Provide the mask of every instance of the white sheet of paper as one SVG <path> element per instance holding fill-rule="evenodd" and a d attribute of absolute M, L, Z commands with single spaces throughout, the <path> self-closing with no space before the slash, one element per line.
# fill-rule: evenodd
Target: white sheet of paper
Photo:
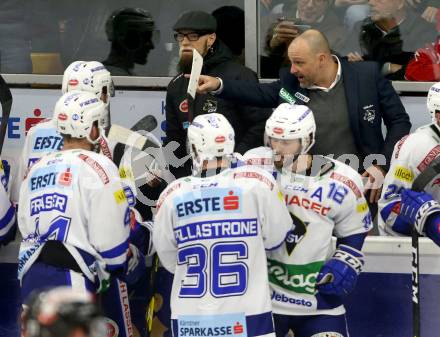
<path fill-rule="evenodd" d="M 194 100 L 196 93 L 196 91 L 203 64 L 203 57 L 198 53 L 196 49 L 193 49 L 193 53 L 192 68 L 188 86 L 187 92 Z"/>

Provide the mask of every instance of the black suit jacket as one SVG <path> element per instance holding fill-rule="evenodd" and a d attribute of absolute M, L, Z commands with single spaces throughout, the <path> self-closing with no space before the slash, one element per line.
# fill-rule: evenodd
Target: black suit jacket
<path fill-rule="evenodd" d="M 376 62 L 362 62 L 350 63 L 346 59 L 340 58 L 342 73 L 351 127 L 357 148 L 364 157 L 370 154 L 383 154 L 387 160 L 385 166 L 388 167 L 395 143 L 410 131 L 411 125 L 409 118 L 399 97 L 389 81 L 382 76 Z M 273 108 L 286 101 L 281 93 L 282 89 L 290 94 L 297 104 L 307 104 L 308 89 L 301 88 L 298 79 L 285 68 L 280 70 L 280 80 L 270 83 L 254 83 L 224 79 L 223 81 L 224 87 L 220 97 L 238 101 L 244 104 Z M 381 127 L 383 121 L 386 127 L 386 134 L 384 138 Z"/>

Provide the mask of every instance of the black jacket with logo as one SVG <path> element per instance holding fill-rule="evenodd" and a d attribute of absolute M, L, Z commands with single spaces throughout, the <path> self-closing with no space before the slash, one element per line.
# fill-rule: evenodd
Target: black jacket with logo
<path fill-rule="evenodd" d="M 203 95 L 197 94 L 194 103 L 194 118 L 199 114 L 216 113 L 223 114 L 231 124 L 235 132 L 235 151 L 243 154 L 248 150 L 263 145 L 265 122 L 271 113 L 271 109 L 255 108 L 217 97 L 209 94 Z M 166 99 L 166 130 L 167 142 L 176 141 L 180 146 L 174 153 L 179 159 L 187 155 L 186 146 L 186 129 L 189 124 L 187 99 L 187 89 L 189 80 L 181 74 L 173 79 L 168 85 Z M 258 83 L 258 78 L 252 70 L 232 60 L 232 52 L 222 43 L 218 40 L 214 45 L 213 51 L 209 52 L 204 58 L 202 74 L 218 77 Z M 190 175 L 190 160 L 186 161 L 185 166 L 176 168 L 172 166 L 173 161 L 170 157 L 170 171 L 178 178 L 183 176 Z"/>
<path fill-rule="evenodd" d="M 411 125 L 410 120 L 400 99 L 390 82 L 382 76 L 376 63 L 372 62 L 349 62 L 344 58 L 340 58 L 343 81 L 346 97 L 349 122 L 358 151 L 364 157 L 371 154 L 383 154 L 387 160 L 385 166 L 389 165 L 394 146 L 398 140 L 410 132 Z M 279 75 L 279 80 L 271 83 L 248 83 L 226 79 L 223 79 L 224 87 L 220 97 L 245 104 L 252 104 L 262 107 L 275 107 L 284 102 L 307 105 L 309 98 L 309 89 L 301 88 L 297 78 L 289 72 L 289 68 L 281 68 Z M 382 133 L 382 121 L 386 126 L 386 134 Z M 316 139 L 316 142 L 325 142 L 325 139 Z"/>

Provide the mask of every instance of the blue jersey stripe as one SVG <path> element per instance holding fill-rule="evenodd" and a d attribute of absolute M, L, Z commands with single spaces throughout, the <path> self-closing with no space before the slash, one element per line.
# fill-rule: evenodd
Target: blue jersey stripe
<path fill-rule="evenodd" d="M 115 258 L 127 252 L 129 244 L 127 239 L 126 241 L 111 249 L 101 252 L 100 253 L 101 256 L 106 259 L 110 259 Z"/>
<path fill-rule="evenodd" d="M 0 230 L 8 226 L 12 220 L 15 214 L 15 209 L 12 205 L 8 210 L 5 215 L 1 220 L 0 218 Z"/>

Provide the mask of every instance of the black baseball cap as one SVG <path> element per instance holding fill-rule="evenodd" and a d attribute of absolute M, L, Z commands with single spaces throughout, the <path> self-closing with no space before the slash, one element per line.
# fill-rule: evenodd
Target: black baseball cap
<path fill-rule="evenodd" d="M 173 31 L 188 30 L 199 32 L 212 33 L 216 31 L 217 27 L 217 22 L 214 16 L 208 13 L 201 11 L 189 11 L 181 14 L 181 15 L 173 27 Z"/>

